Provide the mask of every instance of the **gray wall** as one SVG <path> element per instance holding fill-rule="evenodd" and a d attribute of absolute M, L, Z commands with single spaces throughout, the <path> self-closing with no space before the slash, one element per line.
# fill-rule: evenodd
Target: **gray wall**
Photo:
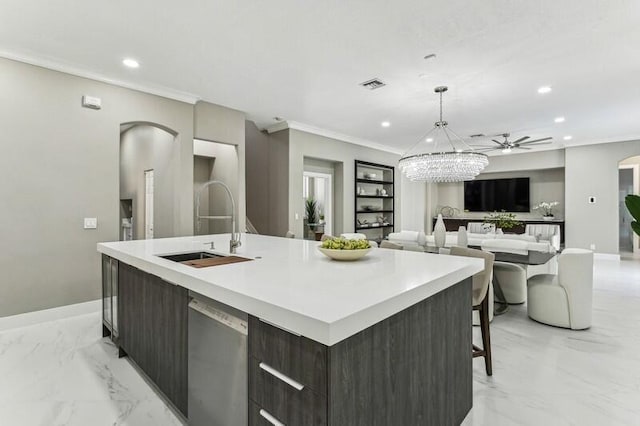
<path fill-rule="evenodd" d="M 566 153 L 565 181 L 566 203 L 565 219 L 566 223 L 565 238 L 567 247 L 573 247 L 590 248 L 591 243 L 595 245 L 595 250 L 600 253 L 610 253 L 615 254 L 619 252 L 618 243 L 619 226 L 618 207 L 618 174 L 619 162 L 629 157 L 640 155 L 640 141 L 627 141 L 625 142 L 591 145 L 567 148 Z M 587 199 L 591 196 L 596 196 L 596 204 L 589 204 Z"/>
<path fill-rule="evenodd" d="M 207 180 L 218 180 L 228 185 L 238 208 L 239 192 L 239 180 L 237 146 L 199 140 L 195 140 L 194 145 L 194 154 L 198 156 L 204 156 L 214 160 Z M 225 190 L 221 186 L 213 185 L 205 190 L 207 198 L 201 205 L 201 215 L 224 216 L 232 215 L 231 203 Z M 200 232 L 194 225 L 194 233 L 200 235 L 226 233 L 231 232 L 231 220 L 210 220 L 202 219 L 202 224 L 207 223 L 207 227 L 201 227 Z M 204 182 L 196 182 L 194 170 L 194 191 L 197 191 Z"/>
<path fill-rule="evenodd" d="M 534 186 L 531 200 L 534 204 L 538 202 L 538 196 L 542 200 L 560 201 L 561 205 L 558 211 L 561 216 L 566 204 L 564 200 L 564 178 L 561 170 L 565 165 L 565 150 L 551 150 L 529 153 L 522 153 L 489 157 L 489 164 L 478 178 L 523 177 L 529 176 L 532 180 Z M 425 228 L 427 232 L 432 232 L 432 217 L 437 214 L 440 208 L 447 205 L 460 209 L 460 214 L 471 217 L 483 217 L 484 213 L 464 213 L 463 183 L 443 184 L 428 184 L 426 188 L 426 221 Z M 521 217 L 540 217 L 535 213 L 527 215 L 521 215 Z"/>
<path fill-rule="evenodd" d="M 235 146 L 237 151 L 237 185 L 233 189 L 237 205 L 240 232 L 246 232 L 246 202 L 245 151 L 245 116 L 243 112 L 202 101 L 196 104 L 194 110 L 194 138 L 206 141 L 216 142 Z M 237 193 L 234 192 L 237 187 Z"/>
<path fill-rule="evenodd" d="M 476 179 L 499 179 L 521 177 L 528 177 L 530 180 L 530 195 L 531 207 L 543 201 L 557 201 L 561 204 L 554 208 L 554 215 L 558 218 L 564 218 L 565 201 L 565 177 L 564 168 L 554 168 L 556 169 L 536 170 L 526 170 L 509 172 L 493 173 L 483 173 Z M 460 215 L 473 218 L 482 218 L 488 213 L 480 212 L 464 212 L 464 185 L 461 181 L 454 183 L 444 183 L 438 184 L 438 203 L 432 214 L 436 215 L 440 208 L 444 206 L 454 207 L 460 209 Z M 533 209 L 530 213 L 517 213 L 517 217 L 523 219 L 541 218 L 542 213 Z"/>
<path fill-rule="evenodd" d="M 289 129 L 289 194 L 288 213 L 289 229 L 298 237 L 303 235 L 303 220 L 304 216 L 303 205 L 300 201 L 303 190 L 304 157 L 320 159 L 341 164 L 343 168 L 341 172 L 344 176 L 342 201 L 343 207 L 341 211 L 336 209 L 336 217 L 341 216 L 343 224 L 343 232 L 354 232 L 355 161 L 356 159 L 395 167 L 396 196 L 395 211 L 395 225 L 396 231 L 402 229 L 402 208 L 399 195 L 401 192 L 401 180 L 397 165 L 400 156 L 395 154 L 313 134 L 297 130 Z"/>
<path fill-rule="evenodd" d="M 262 234 L 267 234 L 270 229 L 269 222 L 269 197 L 268 184 L 269 162 L 269 144 L 270 138 L 268 133 L 259 130 L 253 121 L 245 120 L 245 127 L 246 159 L 246 182 L 247 204 L 247 219 L 250 220 L 258 232 Z"/>
<path fill-rule="evenodd" d="M 0 127 L 3 132 L 0 193 L 4 208 L 0 209 L 0 316 L 8 315 L 97 299 L 100 295 L 100 258 L 96 250 L 96 242 L 119 240 L 119 156 L 120 124 L 130 122 L 146 122 L 159 124 L 177 131 L 176 180 L 178 206 L 174 220 L 176 235 L 191 235 L 193 227 L 193 153 L 194 106 L 180 102 L 5 59 L 0 59 Z M 216 135 L 215 130 L 244 144 L 244 118 L 237 124 L 238 112 L 218 107 L 205 109 L 199 121 L 202 133 Z M 82 108 L 80 104 L 82 95 L 102 97 L 103 109 L 98 111 Z M 98 217 L 98 229 L 83 230 L 83 217 Z M 212 115 L 209 126 L 202 124 L 207 114 Z"/>
<path fill-rule="evenodd" d="M 154 169 L 154 238 L 170 237 L 176 235 L 174 219 L 178 212 L 179 205 L 174 185 L 176 174 L 175 154 L 179 150 L 179 146 L 175 141 L 174 135 L 162 129 L 147 125 L 135 125 L 122 133 L 120 143 L 120 199 L 129 199 L 133 200 L 134 239 L 145 239 L 145 186 L 144 171 Z"/>
<path fill-rule="evenodd" d="M 215 162 L 215 158 L 194 154 L 194 200 L 195 198 L 197 189 L 206 182 L 213 179 L 213 170 Z M 194 206 L 194 235 L 206 235 L 210 234 L 210 227 L 211 221 L 205 220 L 201 220 L 199 231 L 195 219 L 196 210 Z M 211 215 L 209 208 L 210 204 L 210 191 L 204 191 L 201 195 L 201 207 L 200 212 L 204 215 Z"/>
<path fill-rule="evenodd" d="M 270 134 L 259 131 L 253 122 L 246 121 L 246 161 L 247 199 L 247 216 L 261 235 L 284 236 L 288 230 L 288 200 L 289 192 L 288 188 L 289 164 L 289 131 L 285 130 Z"/>

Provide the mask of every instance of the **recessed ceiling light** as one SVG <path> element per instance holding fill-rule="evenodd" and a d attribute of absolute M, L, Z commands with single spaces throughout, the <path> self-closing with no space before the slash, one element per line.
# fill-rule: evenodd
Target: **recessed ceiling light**
<path fill-rule="evenodd" d="M 561 117 L 556 117 L 554 120 L 555 123 L 561 123 L 565 122 L 565 117 L 559 116 Z"/>
<path fill-rule="evenodd" d="M 548 86 L 543 86 L 539 88 L 538 88 L 537 92 L 540 94 L 544 94 L 549 93 L 552 91 L 552 88 Z"/>
<path fill-rule="evenodd" d="M 433 142 L 433 138 L 428 138 L 427 137 L 426 142 Z"/>
<path fill-rule="evenodd" d="M 134 59 L 128 58 L 126 58 L 122 61 L 123 65 L 124 65 L 130 68 L 138 68 L 139 66 L 139 62 Z"/>
<path fill-rule="evenodd" d="M 387 121 L 383 121 L 381 124 L 382 127 L 390 127 L 391 123 Z"/>
<path fill-rule="evenodd" d="M 570 135 L 566 135 L 568 136 L 564 136 L 563 139 L 566 140 L 571 140 L 572 138 L 572 136 Z"/>

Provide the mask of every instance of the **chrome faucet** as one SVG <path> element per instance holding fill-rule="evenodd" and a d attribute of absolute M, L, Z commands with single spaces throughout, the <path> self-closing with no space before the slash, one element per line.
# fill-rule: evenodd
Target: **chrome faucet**
<path fill-rule="evenodd" d="M 238 223 L 236 215 L 236 209 L 235 202 L 230 189 L 224 182 L 216 180 L 212 180 L 204 183 L 199 189 L 196 194 L 196 210 L 197 230 L 199 231 L 201 227 L 201 219 L 207 219 L 211 220 L 218 219 L 231 219 L 232 223 L 231 238 L 229 246 L 231 254 L 235 254 L 237 247 L 241 246 L 240 233 L 238 229 L 237 230 Z M 215 184 L 222 186 L 225 190 L 231 202 L 231 216 L 200 216 L 200 201 L 203 191 L 209 186 Z"/>

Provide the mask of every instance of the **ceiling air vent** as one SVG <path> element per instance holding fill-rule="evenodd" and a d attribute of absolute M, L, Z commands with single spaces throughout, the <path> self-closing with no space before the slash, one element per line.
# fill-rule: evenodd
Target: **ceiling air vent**
<path fill-rule="evenodd" d="M 376 78 L 360 83 L 360 85 L 370 90 L 374 90 L 382 87 L 386 85 L 387 84 L 377 78 Z"/>

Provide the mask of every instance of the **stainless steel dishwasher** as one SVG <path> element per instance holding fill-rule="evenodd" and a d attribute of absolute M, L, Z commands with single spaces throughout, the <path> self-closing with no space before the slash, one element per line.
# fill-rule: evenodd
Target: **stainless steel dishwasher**
<path fill-rule="evenodd" d="M 248 424 L 248 349 L 247 345 L 248 325 L 248 317 L 245 313 L 223 304 L 196 294 L 192 293 L 193 298 L 189 305 L 188 415 L 190 426 L 243 426 Z"/>

